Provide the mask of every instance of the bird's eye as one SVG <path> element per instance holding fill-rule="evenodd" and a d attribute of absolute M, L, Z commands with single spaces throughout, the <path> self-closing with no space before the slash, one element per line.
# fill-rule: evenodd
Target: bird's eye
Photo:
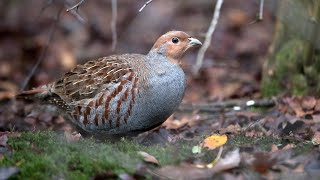
<path fill-rule="evenodd" d="M 173 37 L 172 40 L 173 43 L 176 44 L 180 41 L 179 40 L 177 37 Z"/>

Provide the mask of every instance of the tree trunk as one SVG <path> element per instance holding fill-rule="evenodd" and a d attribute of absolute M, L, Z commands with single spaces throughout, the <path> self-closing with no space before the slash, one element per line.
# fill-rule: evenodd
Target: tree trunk
<path fill-rule="evenodd" d="M 320 28 L 319 24 L 320 20 L 320 0 L 282 0 L 278 2 L 276 31 L 275 32 L 274 40 L 270 48 L 268 59 L 264 65 L 264 69 L 261 89 L 264 96 L 272 96 L 281 94 L 302 95 L 320 95 Z"/>

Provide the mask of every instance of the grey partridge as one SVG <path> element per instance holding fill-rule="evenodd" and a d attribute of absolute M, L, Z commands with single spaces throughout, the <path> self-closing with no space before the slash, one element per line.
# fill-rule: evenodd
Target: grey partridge
<path fill-rule="evenodd" d="M 87 62 L 82 65 L 77 65 L 74 69 L 67 73 L 59 80 L 50 84 L 31 90 L 24 92 L 17 97 L 38 100 L 43 103 L 51 104 L 59 107 L 75 125 L 87 132 L 96 134 L 123 135 L 139 133 L 153 128 L 163 123 L 176 109 L 181 102 L 186 88 L 186 80 L 185 75 L 180 66 L 180 61 L 185 53 L 189 48 L 202 45 L 200 41 L 191 37 L 187 33 L 180 31 L 170 31 L 161 36 L 155 43 L 147 55 L 133 54 L 114 55 Z"/>

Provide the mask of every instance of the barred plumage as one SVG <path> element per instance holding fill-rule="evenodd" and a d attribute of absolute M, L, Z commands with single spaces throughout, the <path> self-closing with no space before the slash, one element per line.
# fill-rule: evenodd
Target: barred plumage
<path fill-rule="evenodd" d="M 181 101 L 185 90 L 185 76 L 179 65 L 180 60 L 188 48 L 202 44 L 197 39 L 191 38 L 186 33 L 179 31 L 171 31 L 160 37 L 147 55 L 133 54 L 115 55 L 98 59 L 94 61 L 90 61 L 82 65 L 77 65 L 74 69 L 67 73 L 58 81 L 34 90 L 24 92 L 19 96 L 33 99 L 37 99 L 43 102 L 56 105 L 65 111 L 71 118 L 72 122 L 86 131 L 94 133 L 119 134 L 126 134 L 132 132 L 138 132 L 146 130 L 160 124 L 173 113 Z M 172 40 L 172 38 L 178 38 L 178 42 Z"/>

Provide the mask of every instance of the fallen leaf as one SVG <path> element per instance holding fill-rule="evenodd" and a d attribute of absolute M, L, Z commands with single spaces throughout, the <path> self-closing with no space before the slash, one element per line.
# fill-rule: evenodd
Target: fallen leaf
<path fill-rule="evenodd" d="M 165 129 L 178 129 L 183 127 L 187 125 L 192 126 L 192 123 L 194 123 L 193 119 L 195 119 L 195 114 L 191 114 L 193 115 L 185 115 L 178 119 L 175 119 L 173 115 L 170 116 L 162 125 L 163 126 L 167 128 Z"/>
<path fill-rule="evenodd" d="M 138 154 L 142 156 L 143 157 L 145 162 L 153 163 L 154 164 L 159 165 L 159 163 L 157 159 L 153 156 L 147 153 L 142 151 L 138 151 Z"/>
<path fill-rule="evenodd" d="M 135 178 L 130 175 L 126 173 L 122 174 L 119 174 L 118 178 L 119 176 L 119 179 L 124 180 L 135 180 Z"/>
<path fill-rule="evenodd" d="M 25 161 L 25 159 L 23 159 L 19 160 L 19 161 L 15 163 L 15 166 L 21 166 Z"/>
<path fill-rule="evenodd" d="M 310 96 L 308 97 L 304 97 L 302 101 L 302 105 L 301 105 L 304 110 L 310 110 L 314 109 L 315 105 L 316 107 L 317 101 L 314 97 L 310 97 Z"/>
<path fill-rule="evenodd" d="M 196 145 L 198 146 L 193 146 L 192 151 L 193 154 L 200 154 L 202 149 L 201 146 L 200 146 Z"/>
<path fill-rule="evenodd" d="M 203 147 L 205 147 L 209 149 L 210 150 L 212 150 L 220 146 L 224 145 L 227 141 L 227 136 L 225 135 L 213 135 L 208 137 L 204 140 L 203 145 Z"/>
<path fill-rule="evenodd" d="M 0 101 L 3 100 L 7 100 L 12 99 L 15 95 L 16 94 L 12 92 L 4 91 L 5 92 L 0 92 Z"/>
<path fill-rule="evenodd" d="M 288 144 L 281 149 L 283 150 L 287 150 L 295 148 L 297 146 L 294 144 Z"/>
<path fill-rule="evenodd" d="M 220 172 L 226 170 L 227 170 L 238 167 L 240 163 L 241 159 L 239 150 L 238 148 L 232 151 L 227 153 L 224 158 L 220 159 L 216 164 L 216 165 L 209 169 L 212 171 L 215 172 Z"/>
<path fill-rule="evenodd" d="M 312 143 L 315 145 L 320 145 L 320 132 L 318 131 L 316 131 L 312 139 Z"/>
<path fill-rule="evenodd" d="M 306 114 L 304 110 L 302 109 L 301 104 L 297 98 L 286 98 L 285 97 L 284 102 L 288 103 L 288 104 L 293 111 L 294 111 L 295 115 L 299 117 L 303 117 Z"/>
<path fill-rule="evenodd" d="M 277 161 L 273 158 L 272 158 L 270 154 L 262 152 L 258 152 L 254 154 L 254 158 L 255 158 L 252 163 L 252 165 L 255 171 L 262 173 L 264 173 L 268 171 L 276 162 Z"/>
<path fill-rule="evenodd" d="M 316 115 L 312 115 L 313 122 L 316 123 L 320 123 L 320 115 L 318 114 Z"/>
<path fill-rule="evenodd" d="M 0 179 L 3 180 L 8 179 L 13 175 L 18 173 L 19 171 L 19 169 L 15 167 L 1 167 L 0 170 Z"/>
<path fill-rule="evenodd" d="M 314 109 L 316 112 L 320 112 L 320 100 L 317 100 L 316 104 L 314 108 Z"/>
<path fill-rule="evenodd" d="M 117 173 L 116 175 L 113 171 L 109 170 L 108 171 L 99 173 L 94 176 L 93 179 L 94 180 L 99 180 L 112 179 L 116 179 L 118 178 Z"/>
<path fill-rule="evenodd" d="M 260 114 L 256 112 L 248 111 L 239 111 L 241 112 L 236 112 L 235 115 L 239 117 L 244 117 L 250 119 L 253 117 L 259 116 Z"/>
<path fill-rule="evenodd" d="M 279 150 L 278 146 L 274 144 L 272 144 L 271 148 L 271 152 L 275 152 Z"/>
<path fill-rule="evenodd" d="M 313 160 L 307 164 L 306 165 L 304 169 L 305 169 L 305 173 L 306 172 L 311 176 L 309 177 L 318 177 L 319 179 L 320 175 L 320 161 L 317 159 L 315 159 Z M 318 178 L 314 178 L 316 179 Z"/>
<path fill-rule="evenodd" d="M 230 125 L 225 128 L 221 128 L 219 131 L 219 133 L 223 134 L 228 133 L 234 133 L 241 132 L 241 126 L 238 124 L 232 124 Z"/>
<path fill-rule="evenodd" d="M 78 142 L 80 140 L 81 136 L 81 134 L 79 133 L 73 132 L 72 134 L 70 131 L 66 130 L 64 133 L 66 138 L 66 141 L 69 143 L 74 142 Z"/>
<path fill-rule="evenodd" d="M 154 179 L 182 179 L 180 180 L 187 179 L 212 179 L 214 174 L 215 173 L 211 172 L 208 168 L 197 168 L 192 165 L 188 164 L 181 164 L 177 166 L 170 165 L 172 166 L 167 166 L 163 167 L 160 169 L 156 170 L 154 174 L 156 175 Z"/>
<path fill-rule="evenodd" d="M 5 147 L 7 146 L 7 143 L 8 139 L 7 134 L 2 134 L 4 135 L 0 136 L 0 146 Z"/>

